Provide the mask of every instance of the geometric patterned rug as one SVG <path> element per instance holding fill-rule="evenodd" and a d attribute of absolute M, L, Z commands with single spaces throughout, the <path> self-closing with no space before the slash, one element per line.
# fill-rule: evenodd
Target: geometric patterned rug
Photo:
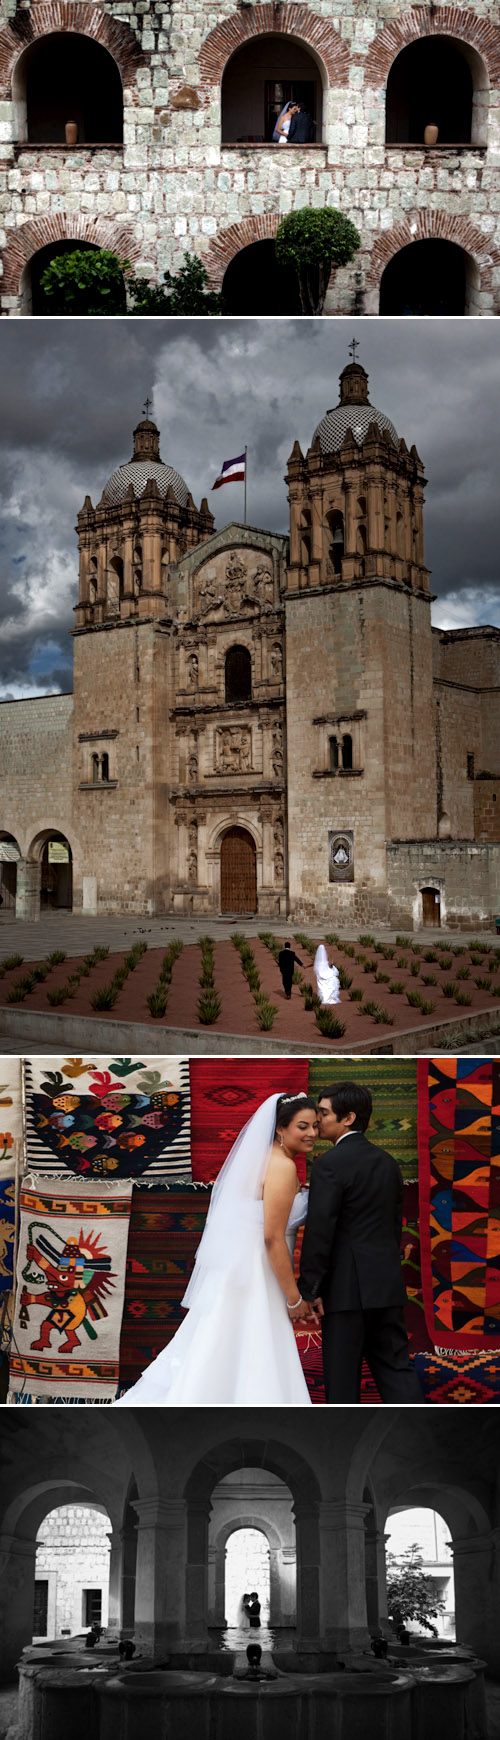
<path fill-rule="evenodd" d="M 120 1345 L 120 1383 L 127 1387 L 138 1380 L 142 1372 L 171 1340 L 185 1316 L 180 1304 L 193 1268 L 196 1250 L 202 1235 L 211 1195 L 209 1186 L 187 1184 L 159 1190 L 133 1191 L 126 1267 L 125 1294 Z"/>
<path fill-rule="evenodd" d="M 455 1352 L 448 1354 L 420 1353 L 415 1356 L 414 1364 L 422 1387 L 424 1401 L 431 1404 L 445 1404 L 454 1405 L 495 1404 L 500 1402 L 500 1354 Z"/>
<path fill-rule="evenodd" d="M 500 1063 L 493 1059 L 444 1057 L 419 1060 L 419 1171 L 422 1283 L 427 1326 L 433 1346 L 444 1350 L 453 1349 L 473 1353 L 500 1347 Z"/>
<path fill-rule="evenodd" d="M 364 1058 L 314 1058 L 309 1061 L 309 1093 L 315 1098 L 330 1085 L 351 1079 L 370 1089 L 373 1099 L 373 1110 L 368 1132 L 369 1139 L 379 1146 L 388 1150 L 397 1161 L 405 1181 L 416 1181 L 418 1176 L 417 1105 L 417 1060 L 410 1057 L 377 1057 L 376 1061 Z"/>
<path fill-rule="evenodd" d="M 308 1092 L 308 1059 L 252 1058 L 237 1058 L 192 1059 L 191 1069 L 191 1168 L 193 1181 L 208 1184 L 214 1181 L 240 1131 L 267 1097 L 274 1093 Z"/>

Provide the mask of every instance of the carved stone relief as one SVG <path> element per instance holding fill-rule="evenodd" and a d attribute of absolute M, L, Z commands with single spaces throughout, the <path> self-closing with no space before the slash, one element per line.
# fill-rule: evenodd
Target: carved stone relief
<path fill-rule="evenodd" d="M 222 727 L 216 733 L 216 765 L 217 771 L 228 773 L 242 773 L 251 771 L 251 729 L 243 727 Z"/>

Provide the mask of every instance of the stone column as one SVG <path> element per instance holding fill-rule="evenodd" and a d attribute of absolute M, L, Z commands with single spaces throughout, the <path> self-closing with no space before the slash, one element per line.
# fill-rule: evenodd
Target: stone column
<path fill-rule="evenodd" d="M 343 1655 L 365 1648 L 369 1641 L 367 1618 L 365 1572 L 365 1518 L 371 1507 L 365 1503 L 351 1504 L 342 1501 L 322 1504 L 320 1512 L 321 1554 L 321 1632 L 323 1648 L 336 1649 Z"/>
<path fill-rule="evenodd" d="M 189 1503 L 187 1514 L 187 1552 L 185 1606 L 186 1618 L 187 1646 L 193 1651 L 202 1652 L 206 1650 L 208 1643 L 207 1623 L 208 1615 L 208 1529 L 210 1513 L 210 1503 L 204 1500 Z"/>
<path fill-rule="evenodd" d="M 17 865 L 16 906 L 16 918 L 38 921 L 40 917 L 40 902 L 42 866 L 40 860 L 19 859 Z"/>
<path fill-rule="evenodd" d="M 112 1632 L 119 1632 L 121 1624 L 122 1558 L 122 1539 L 124 1531 L 118 1530 L 107 1533 L 110 1543 L 109 1582 L 108 1630 Z"/>
<path fill-rule="evenodd" d="M 0 1657 L 0 1678 L 4 1683 L 15 1679 L 15 1669 L 24 1647 L 31 1645 L 33 1633 L 34 1590 L 36 1558 L 36 1541 L 3 1534 L 0 1538 L 0 1627 L 2 1642 Z"/>
<path fill-rule="evenodd" d="M 297 1649 L 307 1652 L 320 1650 L 324 1645 L 321 1635 L 320 1594 L 321 1570 L 321 1559 L 318 1505 L 303 1499 L 296 1501 L 293 1506 L 297 1535 Z"/>
<path fill-rule="evenodd" d="M 383 488 L 382 474 L 379 470 L 370 468 L 367 477 L 365 490 L 367 501 L 367 539 L 369 552 L 383 550 L 385 542 Z"/>
<path fill-rule="evenodd" d="M 470 1536 L 452 1541 L 455 1588 L 456 1641 L 472 1648 L 476 1654 L 486 1660 L 489 1673 L 497 1678 L 500 1672 L 500 1641 L 498 1629 L 498 1604 L 500 1592 L 500 1529 L 496 1528 L 488 1536 Z"/>
<path fill-rule="evenodd" d="M 281 1625 L 294 1627 L 296 1622 L 296 1577 L 297 1557 L 295 1547 L 288 1547 L 284 1546 L 277 1556 L 277 1572 L 279 1576 L 281 1585 L 280 1594 Z"/>
<path fill-rule="evenodd" d="M 185 1627 L 185 1594 L 184 1583 L 186 1512 L 184 1500 L 164 1501 L 154 1498 L 145 1498 L 132 1501 L 132 1507 L 138 1516 L 135 1616 L 134 1638 L 141 1649 L 157 1657 L 172 1649 L 183 1647 Z"/>

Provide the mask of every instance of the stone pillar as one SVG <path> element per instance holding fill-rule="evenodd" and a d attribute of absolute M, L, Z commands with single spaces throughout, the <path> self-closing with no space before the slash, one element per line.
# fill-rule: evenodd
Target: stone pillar
<path fill-rule="evenodd" d="M 380 551 L 384 548 L 385 537 L 384 528 L 383 482 L 380 470 L 370 470 L 367 479 L 366 493 L 367 501 L 367 539 L 369 552 Z"/>
<path fill-rule="evenodd" d="M 187 1514 L 187 1552 L 185 1605 L 187 1638 L 186 1646 L 193 1651 L 202 1652 L 206 1650 L 208 1643 L 207 1625 L 208 1613 L 208 1529 L 210 1513 L 210 1505 L 207 1500 L 189 1503 Z"/>
<path fill-rule="evenodd" d="M 118 1530 L 107 1533 L 110 1544 L 109 1577 L 109 1597 L 107 1629 L 113 1632 L 119 1632 L 121 1623 L 122 1556 L 122 1544 L 123 1530 Z"/>
<path fill-rule="evenodd" d="M 16 909 L 16 918 L 25 919 L 32 922 L 40 920 L 40 908 L 41 876 L 42 868 L 40 860 L 19 859 L 17 866 Z"/>
<path fill-rule="evenodd" d="M 306 1500 L 297 1500 L 293 1507 L 297 1533 L 297 1650 L 316 1651 L 325 1646 L 321 1634 L 320 1599 L 321 1560 L 318 1505 Z"/>
<path fill-rule="evenodd" d="M 323 1648 L 335 1649 L 344 1654 L 365 1648 L 369 1641 L 367 1622 L 365 1571 L 365 1518 L 371 1507 L 363 1503 L 351 1504 L 343 1502 L 324 1503 L 320 1508 L 321 1556 L 322 1577 L 321 1586 L 321 1635 Z"/>
<path fill-rule="evenodd" d="M 365 1527 L 365 1576 L 367 1619 L 368 1626 L 371 1632 L 380 1625 L 381 1618 L 387 1618 L 387 1602 L 385 1560 L 385 1542 L 389 1537 L 376 1528 L 373 1514 L 367 1517 Z"/>
<path fill-rule="evenodd" d="M 24 1647 L 31 1645 L 33 1633 L 34 1589 L 36 1557 L 36 1541 L 23 1539 L 14 1536 L 2 1535 L 0 1539 L 0 1630 L 2 1641 L 0 1656 L 0 1678 L 4 1683 L 15 1679 L 15 1669 Z"/>
<path fill-rule="evenodd" d="M 500 1529 L 496 1528 L 488 1536 L 470 1536 L 452 1541 L 455 1587 L 456 1642 L 470 1646 L 477 1655 L 486 1660 L 489 1673 L 496 1678 L 500 1673 L 500 1641 L 498 1629 L 498 1604 L 500 1592 Z"/>
<path fill-rule="evenodd" d="M 281 1625 L 295 1627 L 296 1621 L 296 1586 L 297 1556 L 295 1547 L 284 1546 L 278 1555 L 277 1568 L 280 1581 Z"/>
<path fill-rule="evenodd" d="M 224 1578 L 225 1552 L 214 1545 L 210 1545 L 208 1551 L 208 1627 L 223 1627 L 225 1618 L 224 1595 Z"/>
<path fill-rule="evenodd" d="M 134 1638 L 137 1644 L 149 1654 L 157 1656 L 183 1645 L 185 1628 L 184 1566 L 185 1560 L 185 1505 L 183 1500 L 165 1501 L 154 1498 L 146 1498 L 132 1501 L 132 1507 L 138 1517 L 135 1616 Z"/>

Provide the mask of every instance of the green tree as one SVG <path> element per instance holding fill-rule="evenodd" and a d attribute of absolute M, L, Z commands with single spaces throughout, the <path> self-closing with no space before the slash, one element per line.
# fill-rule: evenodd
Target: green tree
<path fill-rule="evenodd" d="M 275 251 L 278 262 L 296 273 L 298 279 L 301 311 L 305 315 L 317 315 L 322 313 L 332 267 L 337 269 L 348 264 L 360 246 L 360 237 L 352 222 L 335 209 L 305 207 L 285 216 L 279 224 L 275 241 Z"/>
<path fill-rule="evenodd" d="M 423 1559 L 417 1543 L 413 1543 L 399 1556 L 389 1554 L 387 1558 L 387 1588 L 388 1614 L 396 1630 L 408 1621 L 416 1621 L 435 1636 L 439 1633 L 431 1621 L 444 1611 L 444 1601 L 437 1595 L 432 1579 L 423 1573 Z"/>
<path fill-rule="evenodd" d="M 133 299 L 130 312 L 134 315 L 219 315 L 222 311 L 222 299 L 220 295 L 207 289 L 208 279 L 205 267 L 197 256 L 186 253 L 177 277 L 166 271 L 163 276 L 163 285 L 151 285 L 146 278 L 129 277 L 127 281 L 129 296 Z"/>
<path fill-rule="evenodd" d="M 98 316 L 109 315 L 123 315 L 126 310 L 126 299 L 124 273 L 129 267 L 129 262 L 106 250 L 90 248 L 66 252 L 55 256 L 42 275 L 40 282 L 49 315 L 67 316 L 84 315 Z"/>

